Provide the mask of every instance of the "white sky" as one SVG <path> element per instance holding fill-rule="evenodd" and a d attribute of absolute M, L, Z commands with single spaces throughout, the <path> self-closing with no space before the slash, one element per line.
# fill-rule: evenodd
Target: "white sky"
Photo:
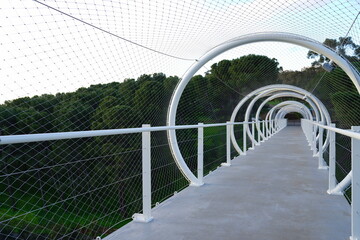
<path fill-rule="evenodd" d="M 356 5 L 360 8 L 360 4 L 355 0 L 339 4 L 339 1 L 287 0 L 279 0 L 266 5 L 264 0 L 242 1 L 235 3 L 228 1 L 164 1 L 100 1 L 95 3 L 84 0 L 62 1 L 45 1 L 45 3 L 112 33 L 143 45 L 173 55 L 192 59 L 198 58 L 211 48 L 234 37 L 253 32 L 266 31 L 280 31 L 297 33 L 322 41 L 326 38 L 336 38 L 345 34 L 356 14 Z M 92 84 L 122 81 L 126 78 L 137 78 L 140 74 L 162 72 L 168 75 L 177 75 L 181 77 L 193 62 L 175 59 L 145 49 L 93 28 L 33 1 L 23 0 L 1 0 L 0 5 L 0 21 L 1 25 L 0 40 L 0 103 L 6 100 L 49 93 L 74 91 L 80 87 L 86 87 Z M 299 70 L 305 66 L 310 66 L 312 60 L 306 59 L 307 49 L 283 43 L 257 43 L 240 47 L 223 54 L 207 64 L 208 69 L 212 63 L 225 59 L 231 59 L 250 54 L 262 54 L 277 59 L 284 70 Z M 336 14 L 341 15 L 341 21 L 328 21 L 333 15 L 336 19 Z M 203 68 L 198 73 L 204 73 Z"/>

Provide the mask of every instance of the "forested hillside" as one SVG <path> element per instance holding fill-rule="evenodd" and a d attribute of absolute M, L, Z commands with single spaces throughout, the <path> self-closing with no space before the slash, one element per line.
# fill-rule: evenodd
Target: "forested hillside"
<path fill-rule="evenodd" d="M 139 134 L 127 135 L 1 146 L 0 210 L 4 224 L 0 225 L 3 232 L 33 237 L 38 239 L 57 238 L 54 234 L 60 232 L 68 233 L 67 239 L 91 239 L 92 232 L 114 226 L 130 216 L 141 208 L 141 139 Z M 39 133 L 139 127 L 143 124 L 161 126 L 166 124 L 166 112 L 173 91 L 179 81 L 178 76 L 167 76 L 163 73 L 143 74 L 136 79 L 127 79 L 123 81 L 95 85 L 72 92 L 21 98 L 6 102 L 0 106 L 0 130 L 3 135 Z M 248 55 L 232 60 L 224 60 L 212 65 L 210 71 L 203 75 L 194 76 L 185 90 L 180 102 L 177 115 L 177 124 L 189 124 L 219 122 L 227 121 L 237 103 L 244 95 L 257 88 L 268 84 L 281 83 L 299 86 L 311 91 L 321 79 L 321 85 L 313 93 L 326 102 L 335 119 L 344 127 L 357 121 L 356 113 L 360 111 L 360 104 L 358 94 L 349 79 L 340 68 L 326 74 L 319 66 L 305 68 L 301 71 L 283 71 L 276 59 L 271 59 L 265 56 Z M 153 203 L 160 201 L 188 184 L 179 172 L 168 149 L 166 133 L 153 133 L 154 158 L 153 167 L 160 170 L 154 172 Z M 205 173 L 218 166 L 223 159 L 225 148 L 218 148 L 219 143 L 224 142 L 224 128 L 216 128 L 205 132 L 209 138 L 205 140 L 205 149 L 210 149 L 206 156 Z M 182 152 L 192 171 L 196 172 L 196 131 L 179 131 L 178 136 Z M 348 84 L 337 86 L 338 80 Z M 58 211 L 65 213 L 59 218 Z M 98 220 L 107 215 L 107 220 Z M 58 225 L 62 220 L 63 226 Z M 347 107 L 351 103 L 352 109 Z M 105 191 L 107 198 L 103 198 Z"/>

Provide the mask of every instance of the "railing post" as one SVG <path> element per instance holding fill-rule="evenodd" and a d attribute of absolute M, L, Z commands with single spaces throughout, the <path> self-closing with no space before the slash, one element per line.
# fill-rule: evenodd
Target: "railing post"
<path fill-rule="evenodd" d="M 307 122 L 306 128 L 307 132 L 309 146 L 311 147 L 312 150 L 312 126 L 310 122 Z"/>
<path fill-rule="evenodd" d="M 352 138 L 351 141 L 352 171 L 352 190 L 351 188 L 352 194 L 351 193 L 352 198 L 351 205 L 352 228 L 352 232 L 351 239 L 354 240 L 360 240 L 360 140 Z M 351 129 L 356 132 L 360 132 L 360 126 L 353 126 Z"/>
<path fill-rule="evenodd" d="M 252 137 L 251 139 L 252 145 L 251 149 L 254 149 L 255 145 L 255 139 L 256 135 L 255 137 L 254 121 L 253 120 L 251 124 L 252 126 L 252 131 L 251 129 Z"/>
<path fill-rule="evenodd" d="M 247 149 L 247 138 L 246 125 L 247 124 L 243 123 L 243 155 L 246 155 Z"/>
<path fill-rule="evenodd" d="M 276 122 L 277 121 L 273 120 L 273 129 L 275 135 L 276 133 Z"/>
<path fill-rule="evenodd" d="M 231 128 L 230 122 L 228 120 L 226 127 L 226 163 L 223 163 L 220 165 L 225 166 L 231 166 L 231 147 L 230 142 L 231 144 L 230 140 Z"/>
<path fill-rule="evenodd" d="M 310 148 L 312 149 L 312 125 L 310 121 L 308 121 L 307 124 L 306 129 L 307 127 L 308 136 L 308 140 Z"/>
<path fill-rule="evenodd" d="M 328 131 L 329 137 L 330 135 L 329 150 L 329 186 L 328 193 L 330 193 L 332 189 L 334 189 L 336 186 L 336 144 L 336 135 L 334 131 Z M 331 124 L 330 126 L 335 128 L 336 126 L 335 124 Z"/>
<path fill-rule="evenodd" d="M 143 213 L 141 214 L 134 214 L 133 216 L 133 220 L 137 222 L 149 222 L 153 220 L 153 218 L 151 215 L 151 135 L 150 131 L 144 132 L 146 131 L 142 132 L 142 184 L 143 206 Z M 142 127 L 144 128 L 148 128 L 151 126 L 148 124 L 143 124 Z"/>
<path fill-rule="evenodd" d="M 261 137 L 260 135 L 260 131 L 256 132 L 258 133 L 258 145 L 260 145 L 260 141 L 261 141 L 260 137 Z M 259 124 L 259 129 L 261 129 L 261 122 L 259 121 L 256 122 Z"/>
<path fill-rule="evenodd" d="M 312 129 L 312 142 L 313 156 L 316 156 L 317 149 L 316 144 L 316 131 L 315 133 L 316 129 L 316 125 L 315 124 L 311 125 L 313 126 Z"/>
<path fill-rule="evenodd" d="M 268 121 L 266 119 L 265 121 L 265 125 L 266 123 L 265 128 L 265 134 L 264 132 L 265 136 L 265 140 L 269 139 L 268 138 L 268 127 L 267 129 L 268 125 Z"/>
<path fill-rule="evenodd" d="M 263 120 L 262 123 L 262 129 L 263 137 L 262 142 L 264 142 L 266 137 L 265 132 L 265 120 Z"/>
<path fill-rule="evenodd" d="M 203 151 L 204 143 L 203 145 L 204 140 L 204 136 L 203 138 L 204 132 L 203 123 L 198 123 L 198 150 L 197 167 L 197 173 L 200 184 L 201 186 L 203 183 L 203 157 L 204 159 Z"/>
<path fill-rule="evenodd" d="M 318 169 L 326 169 L 328 168 L 325 164 L 323 157 L 323 135 L 324 129 L 321 127 L 319 127 L 319 141 L 318 158 Z"/>

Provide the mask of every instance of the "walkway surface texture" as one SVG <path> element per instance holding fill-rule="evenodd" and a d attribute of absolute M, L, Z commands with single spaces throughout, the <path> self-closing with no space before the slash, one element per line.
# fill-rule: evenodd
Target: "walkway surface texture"
<path fill-rule="evenodd" d="M 154 220 L 149 223 L 138 223 L 132 222 L 112 234 L 104 239 L 111 240 L 136 239 L 158 240 L 181 239 L 225 239 L 248 240 L 253 239 L 282 240 L 295 239 L 340 240 L 349 239 L 351 226 L 350 217 L 350 206 L 343 196 L 332 196 L 327 194 L 327 170 L 317 170 L 317 159 L 313 157 L 300 127 L 287 127 L 270 139 L 243 156 L 233 159 L 231 167 L 222 167 L 205 177 L 205 185 L 201 187 L 189 187 L 153 209 Z"/>

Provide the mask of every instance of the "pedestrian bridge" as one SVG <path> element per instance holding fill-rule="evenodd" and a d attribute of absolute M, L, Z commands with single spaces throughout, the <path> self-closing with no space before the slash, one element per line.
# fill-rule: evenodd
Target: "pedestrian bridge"
<path fill-rule="evenodd" d="M 313 156 L 300 127 L 289 126 L 283 129 L 269 140 L 263 143 L 254 150 L 248 152 L 246 156 L 242 156 L 232 159 L 230 167 L 223 166 L 205 177 L 203 187 L 189 187 L 155 207 L 152 211 L 153 221 L 147 224 L 135 222 L 130 223 L 106 237 L 107 240 L 124 239 L 164 240 L 169 239 L 270 239 L 274 240 L 285 239 L 347 239 L 351 232 L 351 209 L 345 198 L 341 196 L 329 196 L 327 192 L 328 186 L 328 170 L 318 169 L 318 159 Z"/>
<path fill-rule="evenodd" d="M 216 239 L 293 239 L 360 240 L 360 2 L 356 0 L 165 0 L 99 1 L 76 0 L 5 0 L 0 3 L 1 34 L 0 38 L 0 240 L 50 240 Z"/>

